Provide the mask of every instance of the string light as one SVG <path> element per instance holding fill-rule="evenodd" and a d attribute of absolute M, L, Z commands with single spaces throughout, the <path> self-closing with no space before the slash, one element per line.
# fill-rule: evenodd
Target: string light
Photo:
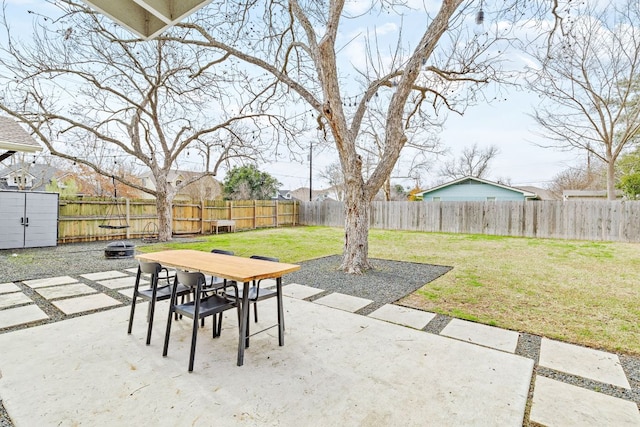
<path fill-rule="evenodd" d="M 477 25 L 481 25 L 484 21 L 483 0 L 482 2 L 481 0 L 479 12 L 477 12 L 476 19 L 476 23 Z"/>

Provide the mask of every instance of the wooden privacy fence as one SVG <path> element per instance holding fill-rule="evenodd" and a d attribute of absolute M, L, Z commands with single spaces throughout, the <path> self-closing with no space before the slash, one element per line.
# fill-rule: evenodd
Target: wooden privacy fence
<path fill-rule="evenodd" d="M 153 234 L 157 229 L 157 213 L 155 200 L 140 199 L 132 200 L 122 198 L 117 200 L 94 199 L 80 199 L 60 198 L 59 205 L 58 243 L 100 240 L 112 240 L 130 238 L 141 238 Z M 175 202 L 172 207 L 173 219 L 173 234 L 211 234 L 212 224 L 217 220 L 235 220 L 236 230 L 297 225 L 298 221 L 299 205 L 294 201 L 256 200 L 252 201 L 206 201 L 201 203 Z M 127 228 L 117 228 L 120 222 L 128 224 Z"/>
<path fill-rule="evenodd" d="M 375 202 L 371 204 L 370 227 L 382 229 L 497 235 L 508 236 L 607 241 L 640 242 L 640 201 L 544 201 L 506 202 Z M 344 226 L 344 203 L 324 201 L 322 202 L 301 202 L 299 222 L 304 225 Z"/>

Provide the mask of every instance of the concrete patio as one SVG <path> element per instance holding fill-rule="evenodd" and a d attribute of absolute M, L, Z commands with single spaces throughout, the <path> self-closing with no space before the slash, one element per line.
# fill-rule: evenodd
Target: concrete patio
<path fill-rule="evenodd" d="M 132 335 L 126 335 L 129 309 L 125 304 L 71 277 L 58 277 L 24 283 L 71 317 L 64 320 L 0 334 L 0 397 L 15 426 L 74 425 L 352 425 L 375 426 L 400 425 L 477 425 L 522 426 L 530 390 L 534 390 L 529 420 L 544 425 L 640 425 L 640 415 L 636 403 L 533 374 L 534 361 L 514 354 L 519 333 L 459 320 L 450 322 L 439 335 L 421 331 L 436 315 L 388 304 L 366 316 L 352 313 L 368 303 L 366 299 L 334 293 L 312 301 L 305 301 L 321 290 L 297 284 L 285 285 L 286 346 L 278 347 L 276 329 L 253 337 L 242 367 L 236 366 L 237 324 L 234 312 L 225 317 L 221 339 L 211 339 L 211 321 L 199 331 L 194 373 L 187 373 L 190 321 L 174 321 L 168 357 L 161 357 L 167 309 L 166 303 L 159 303 L 150 347 L 144 344 L 146 326 L 143 307 L 137 312 Z M 616 355 L 543 339 L 539 365 L 627 388 L 631 387 Z M 0 330 L 18 319 L 23 323 L 48 317 L 37 305 L 26 301 L 17 284 L 0 284 Z M 133 275 L 129 270 L 85 275 L 82 279 L 130 295 Z M 260 302 L 260 322 L 263 326 L 275 323 L 275 300 Z M 83 313 L 104 306 L 103 311 Z"/>

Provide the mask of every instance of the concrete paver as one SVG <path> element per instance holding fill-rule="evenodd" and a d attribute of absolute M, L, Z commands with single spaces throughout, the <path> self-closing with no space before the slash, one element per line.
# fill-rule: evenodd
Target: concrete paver
<path fill-rule="evenodd" d="M 121 289 L 129 287 L 133 287 L 135 284 L 135 278 L 130 276 L 124 277 L 106 280 L 100 280 L 96 282 L 100 284 L 111 289 Z M 141 278 L 140 285 L 148 285 L 149 281 Z"/>
<path fill-rule="evenodd" d="M 509 352 L 513 353 L 516 349 L 519 336 L 517 332 L 463 320 L 457 319 L 452 319 L 446 327 L 442 330 L 440 334 L 446 336 Z"/>
<path fill-rule="evenodd" d="M 599 393 L 591 390 L 585 389 L 541 376 L 536 376 L 534 393 L 530 417 L 531 421 L 547 426 L 614 426 L 619 427 L 640 425 L 640 413 L 637 406 L 632 402 Z"/>
<path fill-rule="evenodd" d="M 82 283 L 77 283 L 73 284 L 63 285 L 58 286 L 43 288 L 39 288 L 36 290 L 40 295 L 46 299 L 51 299 L 67 297 L 97 293 L 98 291 L 95 289 Z"/>
<path fill-rule="evenodd" d="M 541 344 L 539 361 L 539 365 L 559 371 L 630 389 L 630 385 L 627 379 L 619 359 L 617 355 L 602 351 L 587 348 L 543 338 Z"/>
<path fill-rule="evenodd" d="M 84 296 L 54 301 L 51 303 L 66 314 L 73 314 L 111 306 L 121 305 L 121 302 L 104 294 L 95 294 L 97 295 Z"/>
<path fill-rule="evenodd" d="M 129 275 L 121 271 L 113 270 L 109 271 L 100 272 L 84 274 L 80 276 L 89 280 L 96 281 L 116 278 L 119 277 L 128 277 Z"/>
<path fill-rule="evenodd" d="M 150 346 L 145 345 L 146 325 L 144 321 L 135 322 L 132 335 L 126 333 L 129 308 L 124 307 L 41 326 L 0 335 L 0 348 L 11 350 L 0 352 L 0 393 L 5 407 L 17 425 L 135 425 L 210 425 L 213 419 L 217 425 L 380 425 L 481 425 L 521 426 L 534 362 L 518 356 L 407 328 L 305 301 L 285 298 L 287 328 L 284 347 L 279 347 L 275 330 L 254 336 L 245 354 L 245 366 L 236 367 L 238 337 L 235 313 L 227 312 L 221 338 L 211 339 L 211 321 L 199 330 L 194 373 L 187 373 L 191 322 L 174 321 L 168 356 L 162 358 L 162 336 L 167 315 L 156 315 L 154 331 L 158 331 Z M 260 322 L 255 329 L 275 321 L 275 298 L 260 303 Z"/>
<path fill-rule="evenodd" d="M 313 301 L 315 303 L 350 312 L 355 312 L 365 307 L 374 301 L 371 300 L 335 292 Z"/>
<path fill-rule="evenodd" d="M 9 293 L 15 292 L 20 290 L 20 287 L 13 283 L 1 283 L 0 286 L 0 294 Z"/>
<path fill-rule="evenodd" d="M 283 286 L 282 290 L 284 296 L 286 296 L 298 299 L 305 299 L 323 292 L 325 292 L 321 289 L 308 286 L 293 283 Z"/>
<path fill-rule="evenodd" d="M 21 292 L 14 292 L 0 295 L 0 308 L 4 308 L 26 303 L 30 303 L 33 301 L 28 296 Z"/>
<path fill-rule="evenodd" d="M 0 310 L 0 328 L 2 328 L 24 324 L 49 318 L 36 304 L 31 304 L 25 306 Z M 8 344 L 4 347 L 0 346 L 5 351 L 11 347 Z M 24 353 L 24 357 L 31 354 L 30 352 Z M 0 371 L 3 367 L 0 363 Z"/>
<path fill-rule="evenodd" d="M 37 288 L 58 285 L 76 283 L 79 281 L 69 276 L 58 276 L 60 277 L 55 277 L 39 279 L 30 280 L 22 282 L 28 286 L 35 289 Z"/>
<path fill-rule="evenodd" d="M 423 329 L 436 315 L 433 313 L 426 312 L 409 308 L 391 304 L 386 304 L 368 315 L 370 317 L 386 321 L 393 323 L 410 327 L 417 329 Z"/>
<path fill-rule="evenodd" d="M 133 287 L 129 287 L 131 288 L 120 289 L 119 288 L 118 293 L 129 298 L 133 298 Z M 142 300 L 140 299 L 142 298 L 138 297 L 138 301 Z"/>
<path fill-rule="evenodd" d="M 234 369 L 238 327 L 234 312 L 225 313 L 222 338 L 210 340 L 210 321 L 199 333 L 195 374 L 186 375 L 191 322 L 174 322 L 169 357 L 159 357 L 166 320 L 167 302 L 158 303 L 154 330 L 162 331 L 153 338 L 151 347 L 144 346 L 145 321 L 134 322 L 134 334 L 125 339 L 129 306 L 108 311 L 0 335 L 0 348 L 11 350 L 0 352 L 0 397 L 17 424 L 80 423 L 97 420 L 131 422 L 120 398 L 124 394 L 139 402 L 173 387 L 182 402 L 204 401 L 196 415 L 186 410 L 141 414 L 129 400 L 124 403 L 140 422 L 181 423 L 190 418 L 197 425 L 205 425 L 208 414 L 224 420 L 223 424 L 245 425 L 248 419 L 258 424 L 307 421 L 311 425 L 331 413 L 328 423 L 369 425 L 422 424 L 426 418 L 437 424 L 480 425 L 521 425 L 534 361 L 502 352 L 514 352 L 519 334 L 453 318 L 439 336 L 418 331 L 416 336 L 405 336 L 401 325 L 421 330 L 436 315 L 390 304 L 368 315 L 385 323 L 352 314 L 373 301 L 334 292 L 313 302 L 298 301 L 325 291 L 298 284 L 284 285 L 286 326 L 285 347 L 277 347 L 277 331 L 272 329 L 253 338 L 245 356 L 245 367 Z M 537 375 L 530 417 L 531 422 L 547 425 L 640 425 L 640 413 L 635 403 Z M 617 355 L 542 338 L 540 366 L 623 387 L 630 387 Z M 0 284 L 0 328 L 46 319 L 47 315 L 35 304 L 18 307 L 12 306 L 32 302 L 14 283 Z M 81 372 L 73 372 L 53 394 L 71 390 L 71 404 L 64 397 L 34 396 L 49 403 L 30 414 L 33 383 L 42 395 L 48 387 L 37 383 L 76 369 L 93 376 L 99 371 L 98 388 L 102 387 L 113 404 L 100 404 L 104 396 L 89 387 Z M 68 276 L 25 281 L 48 300 L 98 291 Z M 68 315 L 123 304 L 103 293 L 51 302 Z M 82 275 L 131 298 L 135 277 L 121 272 L 113 271 Z M 28 362 L 37 366 L 18 385 L 20 374 L 8 375 L 20 361 L 18 343 L 29 346 L 28 341 L 45 348 Z M 259 330 L 275 322 L 275 299 L 261 303 L 260 323 L 251 330 Z M 257 376 L 261 380 L 247 401 L 246 390 L 237 385 L 250 381 L 253 388 Z M 194 385 L 212 394 L 203 396 L 190 391 Z M 55 351 L 62 342 L 62 354 L 74 354 L 68 361 Z M 425 335 L 445 341 L 422 343 Z M 220 363 L 230 367 L 220 379 Z M 77 342 L 92 342 L 91 346 L 75 348 Z M 517 359 L 496 359 L 494 353 Z M 425 398 L 434 407 L 422 408 Z M 91 403 L 86 406 L 83 388 Z M 380 373 L 379 365 L 392 373 Z M 407 376 L 406 366 L 412 366 L 411 375 Z M 128 354 L 115 355 L 114 348 Z M 391 409 L 389 403 L 403 401 Z M 96 335 L 106 342 L 95 343 Z M 382 332 L 384 328 L 402 328 Z M 409 418 L 399 416 L 411 412 Z M 221 409 L 231 407 L 231 413 Z"/>

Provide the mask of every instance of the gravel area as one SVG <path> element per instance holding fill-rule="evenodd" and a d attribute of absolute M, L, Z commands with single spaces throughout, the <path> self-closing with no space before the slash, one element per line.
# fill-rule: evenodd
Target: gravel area
<path fill-rule="evenodd" d="M 313 300 L 329 293 L 336 292 L 368 299 L 375 301 L 357 313 L 367 315 L 385 304 L 392 303 L 408 295 L 449 271 L 451 267 L 376 259 L 369 259 L 375 270 L 366 271 L 363 275 L 349 275 L 338 271 L 342 257 L 335 255 L 302 262 L 300 270 L 286 275 L 283 279 L 283 284 L 295 283 L 318 288 L 327 291 L 308 299 Z"/>
<path fill-rule="evenodd" d="M 0 283 L 12 282 L 65 275 L 76 275 L 101 271 L 126 269 L 137 266 L 137 261 L 133 259 L 105 259 L 104 250 L 109 241 L 101 241 L 99 242 L 76 243 L 60 245 L 56 247 L 0 250 Z M 139 247 L 147 245 L 140 240 L 130 239 L 125 241 Z M 174 239 L 174 241 L 194 241 L 195 239 Z"/>
<path fill-rule="evenodd" d="M 286 275 L 283 280 L 283 284 L 296 283 L 321 289 L 326 291 L 307 299 L 311 301 L 332 292 L 337 292 L 369 299 L 375 302 L 357 312 L 365 316 L 385 304 L 395 302 L 448 272 L 452 267 L 377 259 L 370 260 L 375 269 L 358 276 L 344 274 L 338 270 L 341 257 L 336 255 L 301 262 L 302 270 Z M 138 266 L 136 259 L 106 259 L 103 252 L 107 242 L 92 242 L 88 243 L 68 244 L 50 248 L 11 250 L 0 250 L 0 283 L 14 282 L 52 318 L 46 322 L 62 320 L 65 316 L 35 292 L 19 281 L 65 275 L 77 276 L 81 274 L 101 271 L 126 269 Z M 621 364 L 630 382 L 632 389 L 628 390 L 538 366 L 541 337 L 521 332 L 515 354 L 532 359 L 536 364 L 529 394 L 525 424 L 529 424 L 529 412 L 535 385 L 535 374 L 628 400 L 640 405 L 640 356 L 620 355 Z M 424 329 L 428 333 L 438 334 L 450 322 L 450 317 L 438 314 Z M 12 427 L 13 425 L 0 400 L 0 427 Z M 95 288 L 128 304 L 128 299 L 116 292 L 93 283 Z M 139 247 L 146 244 L 132 239 L 127 241 Z M 197 239 L 184 238 L 178 240 L 193 241 Z M 23 328 L 19 326 L 11 329 Z"/>

